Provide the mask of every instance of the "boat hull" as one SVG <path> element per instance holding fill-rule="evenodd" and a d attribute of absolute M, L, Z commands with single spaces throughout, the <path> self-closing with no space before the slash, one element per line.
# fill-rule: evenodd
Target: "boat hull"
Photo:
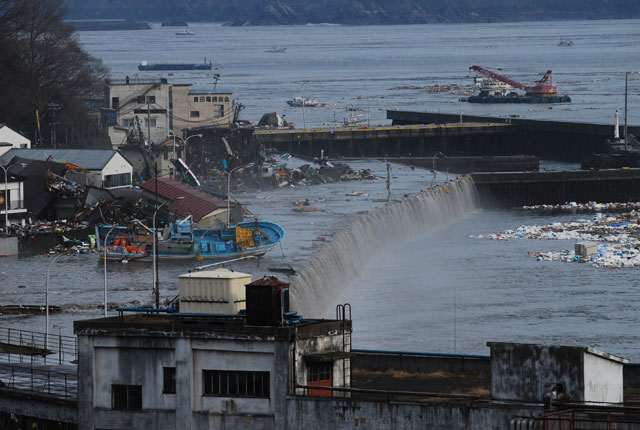
<path fill-rule="evenodd" d="M 229 229 L 192 229 L 176 223 L 179 228 L 174 228 L 172 223 L 172 237 L 158 239 L 157 246 L 157 259 L 162 260 L 225 260 L 248 256 L 261 256 L 276 246 L 285 236 L 284 229 L 277 224 L 265 221 L 241 223 Z M 109 237 L 109 243 L 106 249 L 106 259 L 114 261 L 153 261 L 153 240 L 151 235 L 143 236 L 133 233 L 125 227 L 114 227 L 115 234 Z M 96 231 L 99 253 L 104 254 L 103 238 L 113 226 L 97 226 Z M 117 238 L 126 242 L 126 246 L 116 242 Z"/>

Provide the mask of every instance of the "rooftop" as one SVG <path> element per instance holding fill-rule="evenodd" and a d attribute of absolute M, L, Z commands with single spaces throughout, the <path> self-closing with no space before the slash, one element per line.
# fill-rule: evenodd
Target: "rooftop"
<path fill-rule="evenodd" d="M 191 215 L 194 222 L 197 222 L 204 217 L 219 208 L 226 208 L 226 202 L 210 194 L 173 179 L 167 178 L 153 178 L 143 183 L 140 187 L 150 192 L 155 193 L 156 189 L 156 181 L 158 195 L 174 202 L 167 208 L 172 212 L 176 212 L 179 216 L 184 217 Z M 184 200 L 175 201 L 178 197 L 184 197 Z"/>
<path fill-rule="evenodd" d="M 209 95 L 216 94 L 231 95 L 233 91 L 229 91 L 217 89 L 190 89 L 189 92 L 190 95 Z"/>
<path fill-rule="evenodd" d="M 19 157 L 32 160 L 66 162 L 91 170 L 100 170 L 117 154 L 116 150 L 77 149 L 39 149 L 15 148 L 8 151 L 0 157 L 0 163 L 6 164 L 15 157 Z"/>
<path fill-rule="evenodd" d="M 251 277 L 251 275 L 246 273 L 238 272 L 233 272 L 225 269 L 223 270 L 199 271 L 197 272 L 180 275 L 179 278 L 185 278 L 214 279 L 234 279 Z"/>

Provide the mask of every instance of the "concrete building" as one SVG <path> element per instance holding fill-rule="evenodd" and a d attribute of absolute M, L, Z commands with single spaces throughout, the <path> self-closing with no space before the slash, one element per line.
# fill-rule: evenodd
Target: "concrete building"
<path fill-rule="evenodd" d="M 188 85 L 173 85 L 174 102 L 173 125 L 175 133 L 180 137 L 185 130 L 197 127 L 226 127 L 232 123 L 234 114 L 232 92 L 220 90 L 199 89 L 195 89 Z"/>
<path fill-rule="evenodd" d="M 109 135 L 114 149 L 127 143 L 127 132 L 133 127 L 139 126 L 144 135 L 151 137 L 150 141 L 157 145 L 163 142 L 174 132 L 180 142 L 187 129 L 198 127 L 228 126 L 233 121 L 233 100 L 231 92 L 192 88 L 191 84 L 172 84 L 163 78 L 156 80 L 137 80 L 111 81 L 109 88 L 110 107 L 115 111 L 117 125 L 109 127 Z"/>
<path fill-rule="evenodd" d="M 0 222 L 6 230 L 5 219 L 9 217 L 9 224 L 16 223 L 20 224 L 25 222 L 28 210 L 25 206 L 24 189 L 24 182 L 21 178 L 14 175 L 9 171 L 7 173 L 7 181 L 5 184 L 5 172 L 0 169 Z"/>
<path fill-rule="evenodd" d="M 315 383 L 335 387 L 348 387 L 350 383 L 348 356 L 350 345 L 344 338 L 350 336 L 351 322 L 331 320 L 302 320 L 288 310 L 288 285 L 273 278 L 264 278 L 246 286 L 246 318 L 238 314 L 221 315 L 185 313 L 153 315 L 139 314 L 77 322 L 73 326 L 78 336 L 79 359 L 78 370 L 78 427 L 84 429 L 133 428 L 176 429 L 259 428 L 266 429 L 286 428 L 290 413 L 287 398 L 305 386 Z M 211 306 L 215 306 L 209 293 L 202 297 Z M 318 394 L 330 395 L 331 391 L 318 389 Z"/>
<path fill-rule="evenodd" d="M 55 161 L 63 163 L 69 163 L 87 170 L 88 185 L 100 188 L 112 189 L 132 186 L 132 165 L 116 150 L 67 149 L 11 149 L 0 157 L 0 163 L 7 164 L 15 157 L 33 160 L 48 161 Z"/>
<path fill-rule="evenodd" d="M 30 148 L 31 144 L 30 140 L 18 133 L 14 131 L 4 124 L 0 122 L 0 156 L 12 148 Z"/>

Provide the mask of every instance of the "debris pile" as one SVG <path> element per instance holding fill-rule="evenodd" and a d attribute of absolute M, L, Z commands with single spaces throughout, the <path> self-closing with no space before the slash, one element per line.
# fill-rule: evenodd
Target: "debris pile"
<path fill-rule="evenodd" d="M 569 202 L 564 204 L 548 205 L 544 204 L 531 206 L 524 206 L 521 208 L 525 210 L 546 211 L 557 211 L 580 212 L 592 212 L 615 211 L 636 210 L 640 210 L 640 202 L 614 203 L 599 203 L 591 201 L 593 202 L 583 203 Z"/>
<path fill-rule="evenodd" d="M 486 235 L 478 235 L 477 238 L 484 238 L 494 240 L 544 239 L 551 240 L 575 240 L 599 242 L 595 255 L 581 255 L 573 251 L 568 250 L 557 252 L 529 253 L 529 256 L 539 261 L 557 261 L 590 263 L 599 267 L 619 268 L 640 267 L 640 214 L 635 210 L 630 212 L 614 216 L 599 213 L 590 219 L 586 219 L 564 223 L 554 222 L 545 225 L 521 226 L 514 230 L 507 230 L 501 233 Z"/>

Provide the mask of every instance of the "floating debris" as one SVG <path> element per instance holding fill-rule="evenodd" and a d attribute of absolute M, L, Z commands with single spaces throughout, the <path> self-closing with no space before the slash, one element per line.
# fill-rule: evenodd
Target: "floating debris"
<path fill-rule="evenodd" d="M 479 235 L 474 237 L 496 240 L 541 239 L 552 240 L 570 240 L 591 241 L 577 243 L 574 251 L 567 250 L 558 252 L 529 253 L 529 257 L 534 258 L 538 261 L 555 261 L 589 263 L 597 267 L 620 268 L 640 267 L 640 236 L 639 213 L 634 211 L 614 216 L 597 213 L 593 218 L 562 223 L 558 222 L 553 222 L 546 225 L 521 226 L 514 230 L 507 230 L 501 233 L 486 235 Z M 599 242 L 598 244 L 589 242 Z"/>
<path fill-rule="evenodd" d="M 583 203 L 569 202 L 564 204 L 548 205 L 544 204 L 531 206 L 523 206 L 522 209 L 527 210 L 546 211 L 550 211 L 589 212 L 594 211 L 598 212 L 611 211 L 640 210 L 640 202 L 614 203 L 603 203 L 593 202 Z"/>

